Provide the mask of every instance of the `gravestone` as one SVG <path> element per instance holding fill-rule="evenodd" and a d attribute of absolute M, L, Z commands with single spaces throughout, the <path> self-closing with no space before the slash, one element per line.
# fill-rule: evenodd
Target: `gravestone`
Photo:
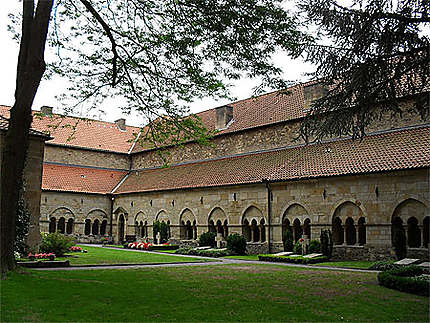
<path fill-rule="evenodd" d="M 319 253 L 314 253 L 306 255 L 305 254 L 304 258 L 313 258 L 321 256 L 323 256 L 323 254 Z"/>
<path fill-rule="evenodd" d="M 419 259 L 415 259 L 405 258 L 401 260 L 394 263 L 394 264 L 401 265 L 408 265 L 413 264 L 420 261 Z"/>
<path fill-rule="evenodd" d="M 157 231 L 156 238 L 157 245 L 160 245 L 161 236 L 159 231 L 158 233 Z"/>
<path fill-rule="evenodd" d="M 201 246 L 203 247 L 199 247 L 193 248 L 196 250 L 204 250 L 211 249 L 211 247 L 209 246 Z"/>
<path fill-rule="evenodd" d="M 278 252 L 280 253 L 276 253 L 275 256 L 286 256 L 291 255 L 294 253 L 292 252 Z"/>
<path fill-rule="evenodd" d="M 218 248 L 222 248 L 222 244 L 223 238 L 221 233 L 217 233 L 215 241 L 216 241 L 216 247 Z"/>
<path fill-rule="evenodd" d="M 424 262 L 418 265 L 419 267 L 428 268 L 430 269 L 430 262 Z"/>

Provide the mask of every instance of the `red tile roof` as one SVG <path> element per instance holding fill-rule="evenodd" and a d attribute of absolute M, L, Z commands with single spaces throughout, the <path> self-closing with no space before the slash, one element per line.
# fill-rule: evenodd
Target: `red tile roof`
<path fill-rule="evenodd" d="M 140 128 L 127 126 L 123 132 L 115 123 L 93 120 L 86 121 L 76 117 L 64 117 L 57 114 L 42 117 L 38 116 L 39 111 L 33 111 L 33 119 L 32 128 L 38 131 L 50 134 L 54 139 L 49 141 L 49 144 L 55 144 L 83 148 L 101 150 L 123 153 L 128 153 L 132 146 L 135 139 L 134 133 L 138 133 Z M 0 115 L 9 118 L 9 106 L 0 106 Z"/>
<path fill-rule="evenodd" d="M 90 168 L 52 164 L 45 163 L 43 166 L 42 190 L 47 191 L 60 191 L 71 192 L 92 193 L 105 194 L 109 193 L 117 186 L 127 173 L 124 171 Z"/>
<path fill-rule="evenodd" d="M 227 104 L 233 107 L 233 121 L 228 128 L 218 132 L 218 134 L 223 134 L 230 133 L 247 129 L 271 124 L 279 122 L 297 119 L 305 116 L 304 105 L 304 97 L 303 90 L 304 86 L 308 85 L 313 83 L 310 82 L 294 86 L 288 89 L 288 92 L 282 91 L 277 91 L 251 98 Z M 216 108 L 197 113 L 206 127 L 210 130 L 215 130 L 216 114 Z M 134 153 L 143 151 L 149 149 L 137 143 L 133 150 Z"/>
<path fill-rule="evenodd" d="M 40 132 L 31 128 L 30 127 L 29 134 L 31 135 L 41 137 L 45 140 L 49 140 L 50 139 L 49 135 L 46 134 L 42 132 Z M 6 118 L 0 115 L 0 130 L 7 131 L 9 126 L 9 119 Z"/>
<path fill-rule="evenodd" d="M 141 192 L 163 190 L 206 187 L 242 184 L 260 182 L 264 179 L 275 181 L 342 175 L 348 175 L 417 168 L 430 167 L 430 125 L 423 127 L 398 131 L 369 135 L 361 141 L 348 139 L 339 140 L 318 144 L 281 149 L 273 151 L 231 157 L 173 166 L 166 168 L 151 169 L 133 172 L 115 192 L 120 193 Z"/>

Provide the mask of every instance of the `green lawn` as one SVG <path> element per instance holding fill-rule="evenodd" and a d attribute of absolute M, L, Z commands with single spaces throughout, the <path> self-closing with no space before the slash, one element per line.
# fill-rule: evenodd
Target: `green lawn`
<path fill-rule="evenodd" d="M 23 273 L 12 272 L 2 283 L 1 304 L 1 321 L 122 321 L 294 321 L 366 321 L 373 322 L 390 321 L 427 322 L 429 315 L 428 298 L 400 292 L 377 286 L 376 273 L 343 272 L 314 269 L 295 268 L 271 265 L 236 264 L 198 267 L 166 267 L 141 269 L 115 270 L 41 271 L 27 270 Z"/>
<path fill-rule="evenodd" d="M 131 264 L 154 263 L 190 262 L 197 261 L 206 261 L 201 259 L 186 257 L 174 256 L 159 254 L 155 254 L 143 252 L 123 250 L 119 250 L 110 248 L 106 248 L 86 246 L 81 246 L 82 248 L 88 251 L 88 253 L 70 253 L 71 257 L 59 257 L 55 260 L 69 260 L 71 265 L 107 264 L 115 264 L 126 263 Z"/>
<path fill-rule="evenodd" d="M 318 266 L 325 266 L 334 267 L 349 268 L 368 269 L 371 265 L 375 263 L 374 261 L 331 261 L 329 262 L 325 262 L 313 264 L 313 265 Z"/>

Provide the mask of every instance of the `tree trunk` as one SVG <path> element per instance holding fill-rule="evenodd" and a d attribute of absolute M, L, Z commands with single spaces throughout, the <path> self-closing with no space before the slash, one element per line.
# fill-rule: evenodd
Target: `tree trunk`
<path fill-rule="evenodd" d="M 29 141 L 29 131 L 32 119 L 31 107 L 45 69 L 44 52 L 53 0 L 39 0 L 35 11 L 34 0 L 23 0 L 23 7 L 22 30 L 18 61 L 15 97 L 15 103 L 10 112 L 9 127 L 6 136 L 2 154 L 1 177 L 0 253 L 2 278 L 16 266 L 14 254 L 15 226 L 18 201 L 22 192 L 23 174 Z"/>

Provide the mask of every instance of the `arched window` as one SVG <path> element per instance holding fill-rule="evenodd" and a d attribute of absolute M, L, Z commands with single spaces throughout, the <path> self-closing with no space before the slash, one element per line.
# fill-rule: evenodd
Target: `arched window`
<path fill-rule="evenodd" d="M 285 241 L 287 232 L 288 231 L 292 233 L 292 230 L 289 219 L 288 220 L 285 216 L 282 223 L 282 240 Z"/>
<path fill-rule="evenodd" d="M 391 232 L 392 244 L 394 241 L 394 233 L 397 231 L 404 231 L 403 224 L 403 222 L 401 218 L 396 216 L 397 217 L 393 217 L 392 221 Z"/>
<path fill-rule="evenodd" d="M 191 223 L 191 222 L 189 219 L 186 223 L 186 237 L 188 240 L 192 240 L 193 238 L 193 229 Z"/>
<path fill-rule="evenodd" d="M 310 226 L 311 221 L 308 217 L 306 220 L 305 218 L 304 225 L 304 236 L 305 234 L 310 241 L 311 239 L 311 224 Z"/>
<path fill-rule="evenodd" d="M 407 222 L 408 226 L 408 246 L 412 248 L 417 248 L 421 246 L 421 234 L 420 230 L 418 226 L 418 220 L 414 217 L 410 217 Z"/>
<path fill-rule="evenodd" d="M 211 232 L 216 233 L 216 231 L 217 231 L 213 220 L 210 220 L 208 226 L 208 231 Z"/>
<path fill-rule="evenodd" d="M 251 232 L 249 223 L 247 219 L 246 218 L 243 222 L 242 229 L 242 233 L 243 235 L 249 243 L 251 240 Z"/>
<path fill-rule="evenodd" d="M 65 218 L 63 217 L 61 217 L 58 222 L 58 224 L 57 231 L 62 234 L 66 233 L 65 232 Z"/>
<path fill-rule="evenodd" d="M 124 242 L 125 224 L 125 219 L 123 214 L 122 213 L 119 217 L 119 222 L 118 235 L 118 239 L 120 243 Z"/>
<path fill-rule="evenodd" d="M 86 219 L 85 221 L 84 234 L 86 235 L 90 235 L 91 231 L 91 221 L 90 219 Z"/>
<path fill-rule="evenodd" d="M 358 221 L 358 241 L 359 245 L 365 245 L 366 243 L 366 232 L 365 219 L 364 217 L 360 217 Z"/>
<path fill-rule="evenodd" d="M 100 227 L 100 235 L 105 235 L 106 233 L 107 224 L 107 220 L 103 220 Z"/>
<path fill-rule="evenodd" d="M 260 224 L 260 240 L 261 242 L 265 242 L 266 241 L 265 224 L 265 220 L 263 219 L 261 219 Z"/>
<path fill-rule="evenodd" d="M 55 233 L 56 229 L 56 219 L 55 217 L 51 217 L 50 219 L 49 226 L 49 233 Z"/>
<path fill-rule="evenodd" d="M 99 233 L 99 223 L 100 223 L 98 219 L 94 220 L 92 227 L 92 234 L 94 235 L 98 235 Z"/>
<path fill-rule="evenodd" d="M 301 225 L 300 220 L 296 218 L 293 223 L 293 229 L 294 241 L 295 243 L 300 239 L 303 234 L 303 231 Z"/>
<path fill-rule="evenodd" d="M 429 248 L 429 237 L 430 221 L 430 217 L 428 216 L 426 216 L 423 221 L 423 245 L 425 248 Z"/>
<path fill-rule="evenodd" d="M 354 224 L 354 220 L 350 217 L 349 216 L 346 220 L 345 224 L 346 226 L 346 244 L 349 245 L 355 245 L 356 241 L 356 230 Z"/>
<path fill-rule="evenodd" d="M 216 225 L 216 231 L 217 233 L 221 233 L 222 236 L 224 236 L 224 230 L 223 226 L 221 222 L 221 220 L 217 220 Z"/>
<path fill-rule="evenodd" d="M 333 241 L 334 245 L 342 245 L 344 241 L 344 234 L 342 226 L 342 222 L 340 218 L 339 217 L 335 217 L 333 221 L 332 227 L 333 237 Z"/>
<path fill-rule="evenodd" d="M 72 234 L 73 232 L 73 227 L 74 221 L 71 217 L 70 219 L 68 219 L 66 227 L 66 233 L 68 234 Z"/>
<path fill-rule="evenodd" d="M 260 232 L 259 228 L 255 219 L 254 218 L 251 222 L 251 226 L 252 240 L 253 242 L 257 242 L 260 241 Z"/>

